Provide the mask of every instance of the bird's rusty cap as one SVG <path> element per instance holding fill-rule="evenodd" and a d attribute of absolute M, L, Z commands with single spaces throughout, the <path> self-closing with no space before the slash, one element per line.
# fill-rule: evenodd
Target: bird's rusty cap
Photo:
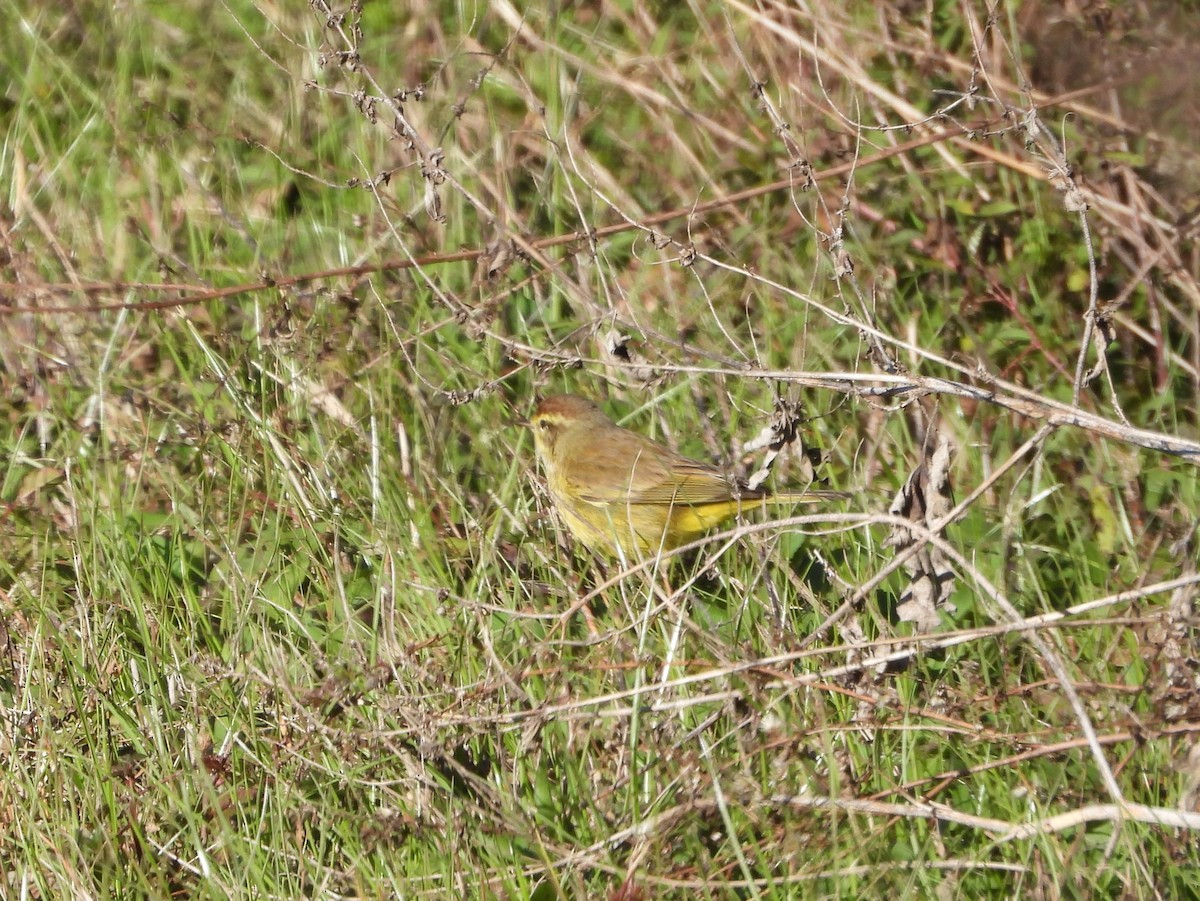
<path fill-rule="evenodd" d="M 599 407 L 593 402 L 580 396 L 563 394 L 547 397 L 541 400 L 535 408 L 532 418 L 545 417 L 570 419 L 585 416 L 599 412 Z"/>

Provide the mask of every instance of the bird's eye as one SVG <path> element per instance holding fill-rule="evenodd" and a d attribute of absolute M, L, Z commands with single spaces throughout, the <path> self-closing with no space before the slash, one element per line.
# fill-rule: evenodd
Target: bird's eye
<path fill-rule="evenodd" d="M 552 427 L 552 423 L 548 420 L 543 419 L 538 422 L 538 427 L 543 431 L 549 431 Z"/>

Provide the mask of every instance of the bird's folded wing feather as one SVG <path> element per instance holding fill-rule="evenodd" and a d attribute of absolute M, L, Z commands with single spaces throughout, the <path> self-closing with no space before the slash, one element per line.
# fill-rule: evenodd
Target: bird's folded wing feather
<path fill-rule="evenodd" d="M 606 465 L 593 461 L 604 472 L 594 472 L 590 485 L 577 485 L 579 495 L 583 500 L 597 504 L 615 503 L 628 504 L 688 505 L 710 503 L 728 500 L 732 493 L 732 485 L 720 471 L 701 463 L 677 455 L 668 461 L 647 456 L 636 458 L 631 468 L 629 462 L 613 463 Z"/>

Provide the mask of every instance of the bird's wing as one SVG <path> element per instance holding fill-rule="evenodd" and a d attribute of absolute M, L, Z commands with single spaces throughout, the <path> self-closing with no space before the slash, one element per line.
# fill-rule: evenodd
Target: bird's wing
<path fill-rule="evenodd" d="M 597 446 L 579 450 L 578 456 L 581 463 L 586 462 L 586 466 L 578 466 L 566 474 L 574 493 L 580 500 L 597 505 L 636 503 L 639 496 L 648 491 L 654 491 L 657 486 L 670 484 L 671 468 L 661 457 L 661 451 L 627 455 L 599 453 L 604 449 Z"/>
<path fill-rule="evenodd" d="M 631 492 L 630 503 L 691 505 L 729 501 L 735 494 L 735 485 L 724 473 L 714 467 L 678 455 L 674 460 L 671 473 L 665 478 L 636 492 Z M 742 492 L 748 499 L 752 496 L 752 492 Z"/>
<path fill-rule="evenodd" d="M 576 485 L 580 498 L 592 503 L 683 505 L 701 504 L 728 500 L 733 492 L 733 485 L 722 472 L 708 465 L 677 455 L 664 459 L 659 448 L 655 447 L 655 452 L 636 456 L 634 460 L 604 465 L 593 459 L 594 475 L 591 485 Z"/>

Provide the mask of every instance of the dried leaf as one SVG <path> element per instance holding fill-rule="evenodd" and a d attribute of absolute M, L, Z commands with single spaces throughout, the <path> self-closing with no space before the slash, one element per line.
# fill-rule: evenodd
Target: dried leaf
<path fill-rule="evenodd" d="M 512 240 L 504 238 L 497 238 L 489 243 L 477 261 L 477 281 L 491 281 L 501 274 L 510 266 L 516 255 L 515 246 Z"/>
<path fill-rule="evenodd" d="M 939 625 L 938 611 L 944 609 L 953 613 L 953 606 L 946 601 L 953 586 L 954 572 L 943 552 L 934 545 L 927 544 L 903 565 L 911 577 L 910 585 L 901 596 L 897 611 L 901 621 L 917 623 L 922 632 L 932 630 Z M 949 480 L 949 466 L 952 454 L 949 439 L 939 431 L 934 440 L 934 450 L 912 474 L 898 493 L 889 509 L 890 513 L 927 526 L 944 516 L 952 509 L 953 503 Z M 885 543 L 900 552 L 922 541 L 921 537 L 905 527 L 897 526 Z"/>
<path fill-rule="evenodd" d="M 799 402 L 777 399 L 775 413 L 757 436 L 743 445 L 743 453 L 753 453 L 765 448 L 769 449 L 760 464 L 759 468 L 747 481 L 748 487 L 756 489 L 768 478 L 777 457 L 789 448 L 793 449 L 802 469 L 800 476 L 804 481 L 811 482 L 816 476 L 812 460 L 802 442 L 800 434 L 800 427 L 803 420 L 803 408 Z"/>
<path fill-rule="evenodd" d="M 16 493 L 16 501 L 21 504 L 30 503 L 43 488 L 59 484 L 65 479 L 65 472 L 59 467 L 40 467 L 29 472 L 22 478 Z"/>
<path fill-rule="evenodd" d="M 603 334 L 599 343 L 602 356 L 607 363 L 636 382 L 645 383 L 654 379 L 657 374 L 654 368 L 640 350 L 640 342 L 614 328 L 610 328 Z"/>

